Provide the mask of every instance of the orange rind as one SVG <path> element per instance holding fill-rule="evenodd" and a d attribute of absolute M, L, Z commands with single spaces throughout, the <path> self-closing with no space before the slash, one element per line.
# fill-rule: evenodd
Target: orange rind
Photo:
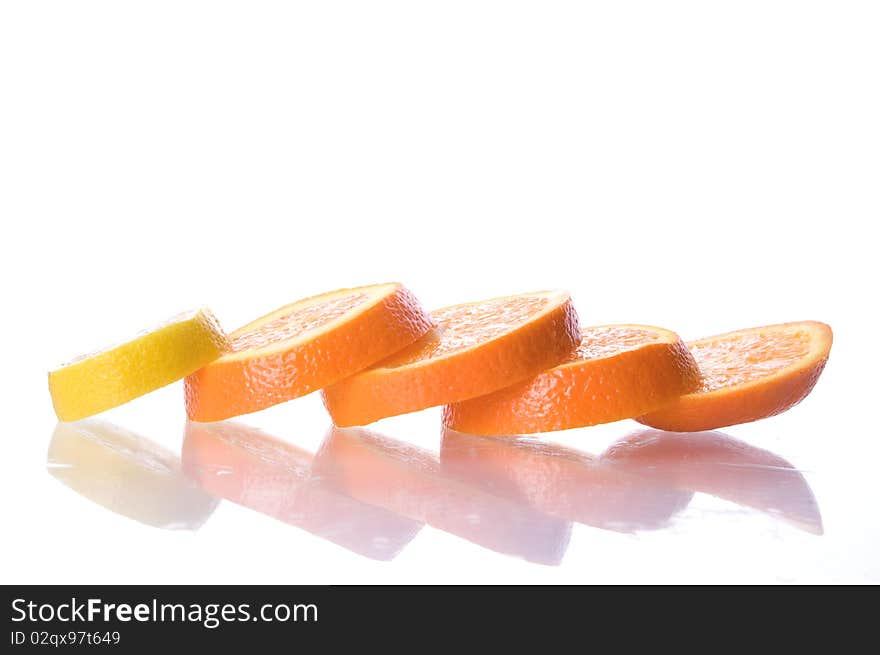
<path fill-rule="evenodd" d="M 676 333 L 660 328 L 637 325 L 607 325 L 583 329 L 577 349 L 562 363 L 527 380 L 484 396 L 449 405 L 444 410 L 444 424 L 453 430 L 487 436 L 536 433 L 594 425 L 635 417 L 658 408 L 699 385 L 699 371 L 695 361 Z"/>
<path fill-rule="evenodd" d="M 325 404 L 335 424 L 340 427 L 364 425 L 380 419 L 484 395 L 527 378 L 562 361 L 578 343 L 578 327 L 577 316 L 568 294 L 559 290 L 525 294 L 454 306 L 431 312 L 437 327 L 425 337 L 373 367 L 325 389 L 323 393 Z"/>
<path fill-rule="evenodd" d="M 754 421 L 782 413 L 804 399 L 814 387 L 828 359 L 833 339 L 831 328 L 822 322 L 806 321 L 780 324 L 737 331 L 695 341 L 687 344 L 701 370 L 701 384 L 697 390 L 679 397 L 663 407 L 639 417 L 637 421 L 655 428 L 677 432 L 691 432 L 709 430 Z"/>
<path fill-rule="evenodd" d="M 428 332 L 433 326 L 430 316 L 423 310 L 414 295 L 400 284 L 393 283 L 338 290 L 295 302 L 250 323 L 230 334 L 231 351 L 188 377 L 185 384 L 185 398 L 188 417 L 193 421 L 206 422 L 218 421 L 263 409 L 304 395 L 342 380 L 408 346 Z"/>

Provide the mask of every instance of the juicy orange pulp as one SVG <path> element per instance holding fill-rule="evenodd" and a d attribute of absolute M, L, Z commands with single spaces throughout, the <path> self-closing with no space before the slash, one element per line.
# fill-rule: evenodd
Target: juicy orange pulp
<path fill-rule="evenodd" d="M 342 427 L 363 425 L 382 418 L 484 395 L 529 377 L 564 360 L 578 343 L 577 317 L 568 294 L 563 292 L 537 292 L 448 307 L 431 313 L 437 327 L 423 338 L 371 368 L 325 389 L 324 399 L 335 425 Z"/>
<path fill-rule="evenodd" d="M 484 396 L 449 405 L 444 410 L 444 424 L 453 429 L 473 434 L 492 436 L 543 432 L 591 425 L 635 417 L 660 407 L 680 395 L 696 388 L 699 378 L 698 366 L 677 334 L 661 328 L 632 325 L 611 325 L 585 328 L 577 347 L 562 363 L 527 380 Z"/>
<path fill-rule="evenodd" d="M 230 334 L 231 351 L 188 377 L 185 385 L 187 413 L 191 420 L 203 422 L 217 421 L 259 410 L 315 391 L 350 376 L 413 343 L 434 327 L 431 319 L 411 293 L 400 284 L 393 283 L 335 291 L 299 301 L 275 311 Z"/>
<path fill-rule="evenodd" d="M 681 396 L 666 406 L 638 418 L 640 422 L 660 429 L 683 432 L 708 430 L 756 420 L 778 414 L 800 402 L 813 388 L 825 366 L 833 340 L 831 328 L 824 323 L 805 321 L 742 330 L 699 340 L 688 344 L 700 368 L 702 376 L 701 386 L 697 391 Z"/>
<path fill-rule="evenodd" d="M 444 357 L 494 339 L 517 328 L 544 309 L 549 301 L 547 297 L 516 297 L 499 299 L 435 310 L 431 315 L 437 326 L 429 335 L 379 364 L 382 368 L 392 368 L 414 364 L 426 360 Z"/>

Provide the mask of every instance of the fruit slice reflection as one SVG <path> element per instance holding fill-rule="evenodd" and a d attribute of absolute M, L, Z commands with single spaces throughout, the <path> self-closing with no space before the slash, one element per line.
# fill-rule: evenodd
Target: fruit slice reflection
<path fill-rule="evenodd" d="M 717 432 L 691 433 L 670 433 L 654 430 L 641 430 L 621 439 L 597 457 L 567 447 L 526 438 L 483 437 L 445 430 L 441 451 L 443 471 L 493 493 L 521 500 L 550 515 L 609 530 L 628 531 L 663 528 L 687 505 L 695 492 L 705 493 L 770 514 L 812 534 L 822 534 L 822 525 L 817 502 L 803 475 L 785 459 Z"/>
<path fill-rule="evenodd" d="M 147 525 L 167 529 L 198 529 L 212 513 L 219 502 L 193 485 L 182 473 L 179 457 L 151 441 L 110 423 L 90 419 L 72 423 L 58 423 L 49 446 L 47 466 L 49 473 L 82 496 L 114 512 Z"/>
<path fill-rule="evenodd" d="M 438 459 L 432 454 L 409 444 L 362 429 L 333 428 L 316 457 L 316 470 L 330 482 L 359 500 L 425 523 L 495 551 L 538 563 L 554 565 L 561 561 L 570 537 L 570 523 L 538 512 L 521 501 L 489 493 L 444 473 Z"/>
<path fill-rule="evenodd" d="M 206 424 L 189 422 L 186 427 L 183 449 L 184 471 L 204 489 L 211 493 L 304 530 L 361 555 L 378 560 L 391 560 L 410 542 L 422 527 L 421 523 L 364 503 L 338 492 L 313 474 L 313 455 L 307 451 L 268 435 L 257 429 L 233 422 L 226 422 Z"/>
<path fill-rule="evenodd" d="M 614 444 L 602 455 L 601 461 L 616 468 L 636 472 L 658 483 L 708 494 L 767 513 L 808 532 L 819 535 L 823 533 L 821 514 L 815 497 L 803 474 L 785 459 L 768 451 L 757 448 L 720 432 L 676 433 L 648 429 L 635 432 Z"/>
<path fill-rule="evenodd" d="M 687 506 L 692 496 L 691 492 L 648 479 L 628 471 L 606 466 L 594 456 L 569 448 L 528 438 L 505 438 L 476 436 L 446 429 L 444 433 L 441 449 L 441 459 L 444 471 L 488 491 L 524 502 L 549 515 L 608 530 L 628 532 L 643 529 L 656 529 L 665 526 L 674 514 Z"/>

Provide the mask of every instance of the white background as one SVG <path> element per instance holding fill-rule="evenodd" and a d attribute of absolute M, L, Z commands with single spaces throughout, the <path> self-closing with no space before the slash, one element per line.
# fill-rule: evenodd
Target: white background
<path fill-rule="evenodd" d="M 874 2 L 266 2 L 4 2 L 0 8 L 0 218 L 2 222 L 3 360 L 2 582 L 286 582 L 880 581 L 877 473 L 876 221 L 880 214 L 880 11 Z M 503 556 L 428 526 L 392 563 L 374 562 L 249 510 L 224 502 L 199 532 L 154 530 L 109 512 L 73 493 L 45 473 L 46 449 L 55 423 L 44 376 L 52 366 L 188 308 L 208 304 L 229 330 L 296 298 L 335 288 L 392 280 L 405 282 L 429 307 L 557 286 L 571 291 L 584 324 L 636 322 L 666 326 L 690 339 L 742 327 L 803 319 L 823 320 L 835 329 L 830 365 L 812 396 L 786 415 L 726 432 L 785 457 L 806 472 L 823 514 L 825 536 L 807 535 L 748 509 L 700 498 L 666 530 L 625 535 L 577 526 L 561 567 L 544 567 Z M 107 417 L 177 451 L 184 418 L 179 384 L 112 412 Z M 316 449 L 329 422 L 315 396 L 247 418 L 300 445 Z M 377 425 L 378 430 L 435 450 L 439 444 L 438 413 L 427 412 Z M 627 423 L 554 436 L 593 454 L 635 427 Z"/>

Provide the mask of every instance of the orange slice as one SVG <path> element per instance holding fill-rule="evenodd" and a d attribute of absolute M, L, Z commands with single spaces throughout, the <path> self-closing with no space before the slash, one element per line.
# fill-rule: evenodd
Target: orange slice
<path fill-rule="evenodd" d="M 424 338 L 375 366 L 324 390 L 325 404 L 335 424 L 341 427 L 363 425 L 379 419 L 480 396 L 520 381 L 562 361 L 577 344 L 577 316 L 568 294 L 559 290 L 511 296 L 445 308 L 431 313 L 438 327 Z"/>
<path fill-rule="evenodd" d="M 696 363 L 676 333 L 660 328 L 636 325 L 608 325 L 584 329 L 577 349 L 562 363 L 527 380 L 485 396 L 449 405 L 444 409 L 444 424 L 452 429 L 472 434 L 491 435 L 529 434 L 599 424 L 638 416 L 662 406 L 698 385 L 699 373 Z"/>
<path fill-rule="evenodd" d="M 742 330 L 687 343 L 701 370 L 702 382 L 698 390 L 682 396 L 665 406 L 638 418 L 639 422 L 659 429 L 683 432 L 703 431 L 753 421 L 778 414 L 797 404 L 812 390 L 825 366 L 832 343 L 832 329 L 824 323 L 805 321 Z"/>
<path fill-rule="evenodd" d="M 262 409 L 306 394 L 341 380 L 409 345 L 427 333 L 433 326 L 431 319 L 411 293 L 400 284 L 393 283 L 339 290 L 298 301 L 244 326 L 229 336 L 231 351 L 188 377 L 185 386 L 187 414 L 191 420 L 205 422 L 217 421 Z"/>

